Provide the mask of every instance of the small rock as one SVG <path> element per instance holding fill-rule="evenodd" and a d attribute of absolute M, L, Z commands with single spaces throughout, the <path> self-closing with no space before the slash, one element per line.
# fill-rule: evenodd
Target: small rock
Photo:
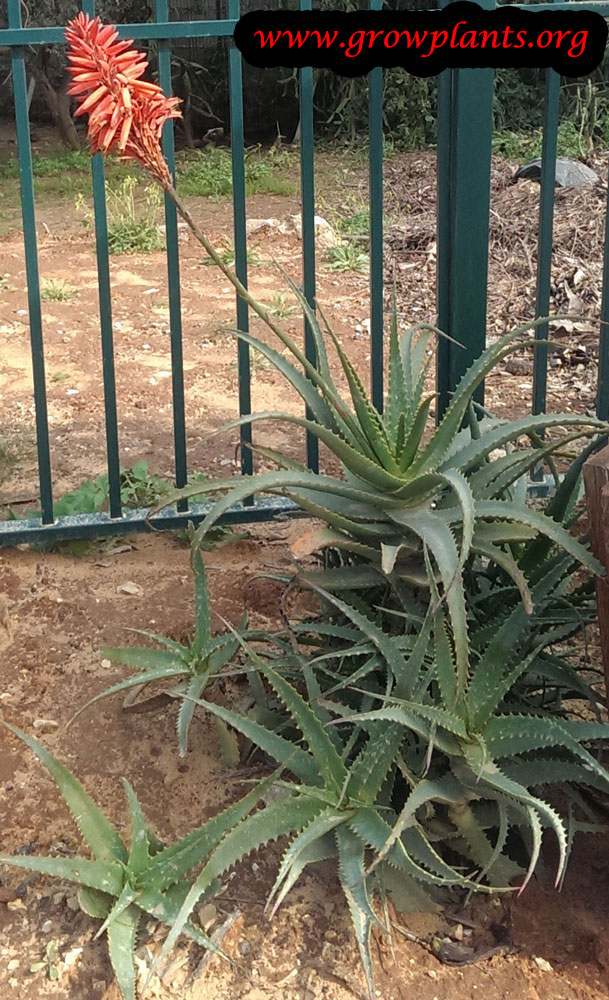
<path fill-rule="evenodd" d="M 101 662 L 101 667 L 105 669 L 107 669 L 111 668 L 112 664 L 111 660 L 106 659 L 102 659 Z"/>
<path fill-rule="evenodd" d="M 64 962 L 67 967 L 74 965 L 83 952 L 83 947 L 74 947 L 65 953 L 64 958 Z"/>
<path fill-rule="evenodd" d="M 426 972 L 429 977 L 430 978 L 434 980 L 437 978 L 437 971 L 433 969 L 427 969 Z"/>
<path fill-rule="evenodd" d="M 126 594 L 134 596 L 143 596 L 143 589 L 137 584 L 132 581 L 128 581 L 119 585 L 116 588 L 118 594 Z"/>
<path fill-rule="evenodd" d="M 66 903 L 67 907 L 71 910 L 75 912 L 79 910 L 80 908 L 78 901 L 77 895 L 73 895 L 66 898 Z"/>
<path fill-rule="evenodd" d="M 464 934 L 464 930 L 463 925 L 459 923 L 455 928 L 453 932 L 453 938 L 460 943 L 463 939 Z"/>
<path fill-rule="evenodd" d="M 553 967 L 547 960 L 542 957 L 534 956 L 533 960 L 537 966 L 541 971 L 548 972 L 553 972 Z"/>
<path fill-rule="evenodd" d="M 150 295 L 156 293 L 157 293 L 161 290 L 153 286 L 153 288 L 146 289 L 143 293 L 145 295 Z"/>
<path fill-rule="evenodd" d="M 315 216 L 314 220 L 315 234 L 316 240 L 320 248 L 325 249 L 330 249 L 341 244 L 341 239 L 327 221 L 327 220 L 320 216 Z M 289 216 L 279 225 L 279 231 L 283 234 L 293 234 L 300 240 L 302 240 L 302 217 L 298 214 Z"/>
<path fill-rule="evenodd" d="M 555 186 L 560 187 L 588 188 L 594 186 L 599 182 L 599 178 L 595 171 L 578 161 L 559 156 L 556 160 L 555 175 Z M 537 159 L 517 169 L 513 177 L 513 181 L 520 179 L 531 180 L 541 182 L 542 159 Z"/>
<path fill-rule="evenodd" d="M 7 965 L 7 969 L 9 972 L 14 971 L 19 967 L 20 963 L 19 959 L 14 958 L 9 961 Z"/>
<path fill-rule="evenodd" d="M 271 231 L 279 228 L 279 221 L 274 218 L 261 219 L 257 218 L 253 218 L 246 221 L 246 235 L 250 236 L 254 234 Z"/>
<path fill-rule="evenodd" d="M 520 375 L 529 374 L 533 368 L 533 363 L 531 359 L 527 358 L 512 358 L 505 362 L 505 369 L 509 374 Z"/>
<path fill-rule="evenodd" d="M 218 914 L 215 906 L 211 903 L 207 903 L 200 907 L 197 912 L 199 922 L 204 931 L 207 931 L 216 920 Z"/>
<path fill-rule="evenodd" d="M 238 947 L 239 952 L 243 958 L 250 954 L 251 950 L 251 944 L 247 939 L 243 939 L 243 940 L 239 942 Z"/>
<path fill-rule="evenodd" d="M 55 729 L 59 727 L 59 723 L 55 720 L 39 718 L 39 719 L 34 720 L 33 725 L 34 728 L 41 731 L 47 731 Z"/>
<path fill-rule="evenodd" d="M 52 929 L 52 922 L 49 918 L 49 920 L 44 921 L 41 927 L 42 932 L 46 934 L 50 933 Z"/>

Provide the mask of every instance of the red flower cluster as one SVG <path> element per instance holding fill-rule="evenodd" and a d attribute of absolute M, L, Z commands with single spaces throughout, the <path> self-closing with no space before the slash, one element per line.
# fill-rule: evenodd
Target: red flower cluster
<path fill-rule="evenodd" d="M 171 185 L 171 176 L 160 147 L 160 137 L 164 123 L 171 118 L 180 118 L 179 99 L 166 97 L 159 85 L 140 79 L 148 67 L 145 55 L 131 48 L 132 40 L 119 40 L 117 29 L 110 25 L 103 25 L 99 18 L 92 19 L 81 12 L 66 28 L 67 54 L 72 81 L 68 93 L 76 97 L 78 105 L 76 115 L 89 114 L 88 137 L 93 153 L 119 152 L 123 158 L 136 160 L 152 173 L 165 189 Z"/>

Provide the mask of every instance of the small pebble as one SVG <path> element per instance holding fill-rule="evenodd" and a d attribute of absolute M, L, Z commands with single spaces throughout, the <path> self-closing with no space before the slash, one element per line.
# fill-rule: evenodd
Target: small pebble
<path fill-rule="evenodd" d="M 218 914 L 215 906 L 211 903 L 207 903 L 200 907 L 197 914 L 199 922 L 204 931 L 207 931 L 216 920 Z"/>
<path fill-rule="evenodd" d="M 34 720 L 33 725 L 34 728 L 41 731 L 47 731 L 55 729 L 59 727 L 59 723 L 55 720 L 39 718 L 39 719 Z"/>
<path fill-rule="evenodd" d="M 52 928 L 52 922 L 50 919 L 45 921 L 44 922 L 41 926 L 41 929 L 44 934 L 47 934 L 51 932 Z"/>
<path fill-rule="evenodd" d="M 541 971 L 548 972 L 552 972 L 553 968 L 551 964 L 545 959 L 541 957 L 534 956 L 533 960 L 537 966 Z"/>
<path fill-rule="evenodd" d="M 238 950 L 242 957 L 245 957 L 250 954 L 251 950 L 251 946 L 250 942 L 246 939 L 243 940 L 238 943 Z"/>

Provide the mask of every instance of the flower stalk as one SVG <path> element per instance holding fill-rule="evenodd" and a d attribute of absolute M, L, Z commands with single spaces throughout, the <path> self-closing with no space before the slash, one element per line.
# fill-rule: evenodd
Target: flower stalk
<path fill-rule="evenodd" d="M 193 234 L 209 256 L 235 288 L 237 292 L 270 329 L 283 340 L 285 335 L 266 308 L 254 298 L 232 269 L 227 265 L 193 217 L 176 191 L 160 142 L 163 127 L 168 120 L 181 117 L 178 98 L 166 97 L 159 85 L 141 79 L 149 64 L 143 53 L 131 48 L 132 40 L 119 40 L 118 30 L 111 25 L 103 25 L 100 19 L 81 13 L 66 27 L 67 55 L 72 81 L 68 93 L 77 99 L 76 116 L 88 115 L 88 137 L 92 154 L 118 152 L 122 159 L 139 162 L 162 187 Z"/>

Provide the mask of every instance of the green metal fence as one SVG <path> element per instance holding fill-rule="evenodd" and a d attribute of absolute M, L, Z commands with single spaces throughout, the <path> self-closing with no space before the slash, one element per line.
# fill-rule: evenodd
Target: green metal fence
<path fill-rule="evenodd" d="M 488 244 L 493 92 L 493 71 L 489 69 L 447 70 L 439 78 L 437 155 L 438 165 L 437 281 L 438 325 L 466 349 L 456 348 L 451 339 L 440 340 L 437 376 L 440 413 L 461 375 L 484 348 L 486 335 Z M 22 28 L 20 0 L 8 0 L 8 28 L 0 31 L 0 44 L 11 48 L 27 280 L 41 510 L 41 520 L 0 521 L 0 545 L 29 541 L 73 539 L 147 530 L 146 511 L 121 509 L 119 447 L 104 172 L 102 156 L 93 157 L 92 166 L 109 498 L 108 512 L 54 518 L 51 452 L 47 412 L 43 332 L 24 47 L 64 42 L 64 27 Z M 235 258 L 237 275 L 247 285 L 247 257 L 242 70 L 241 57 L 231 38 L 239 13 L 239 0 L 229 0 L 226 20 L 169 21 L 168 0 L 155 0 L 155 22 L 119 26 L 121 37 L 158 40 L 160 84 L 168 94 L 171 88 L 171 44 L 175 39 L 228 37 Z M 383 70 L 377 67 L 369 75 L 369 144 L 371 392 L 376 406 L 381 407 L 383 392 L 383 143 L 382 116 Z M 187 483 L 188 466 L 182 349 L 179 246 L 175 206 L 166 198 L 165 211 L 172 373 L 175 482 L 179 488 Z M 553 213 L 560 79 L 553 70 L 546 71 L 546 84 L 536 292 L 536 317 L 549 314 Z M 313 69 L 300 69 L 302 247 L 303 289 L 311 304 L 315 296 Z M 606 225 L 598 372 L 597 411 L 602 418 L 609 418 L 609 229 Z M 230 523 L 267 519 L 294 508 L 287 502 L 260 498 L 231 511 L 224 520 Z M 206 506 L 182 504 L 155 517 L 156 528 L 175 528 L 204 517 Z M 250 362 L 248 345 L 238 343 L 239 413 L 246 416 L 250 410 Z M 536 355 L 533 388 L 533 412 L 545 409 L 548 355 L 542 344 Z M 527 10 L 593 10 L 609 17 L 609 2 L 526 4 Z M 163 138 L 164 151 L 171 168 L 175 170 L 173 122 L 167 123 Z M 236 299 L 237 328 L 247 331 L 249 310 L 242 299 Z M 317 469 L 317 440 L 307 438 L 307 463 Z M 252 452 L 241 448 L 243 475 L 253 472 Z M 306 325 L 303 332 L 307 355 L 314 359 L 312 336 Z M 83 10 L 93 16 L 95 0 L 82 0 Z M 370 10 L 381 10 L 383 0 L 369 0 Z M 539 326 L 536 336 L 546 341 L 548 326 Z M 250 441 L 250 426 L 241 430 L 243 444 Z M 299 0 L 301 10 L 311 10 L 311 0 Z M 490 10 L 495 0 L 477 0 Z"/>

